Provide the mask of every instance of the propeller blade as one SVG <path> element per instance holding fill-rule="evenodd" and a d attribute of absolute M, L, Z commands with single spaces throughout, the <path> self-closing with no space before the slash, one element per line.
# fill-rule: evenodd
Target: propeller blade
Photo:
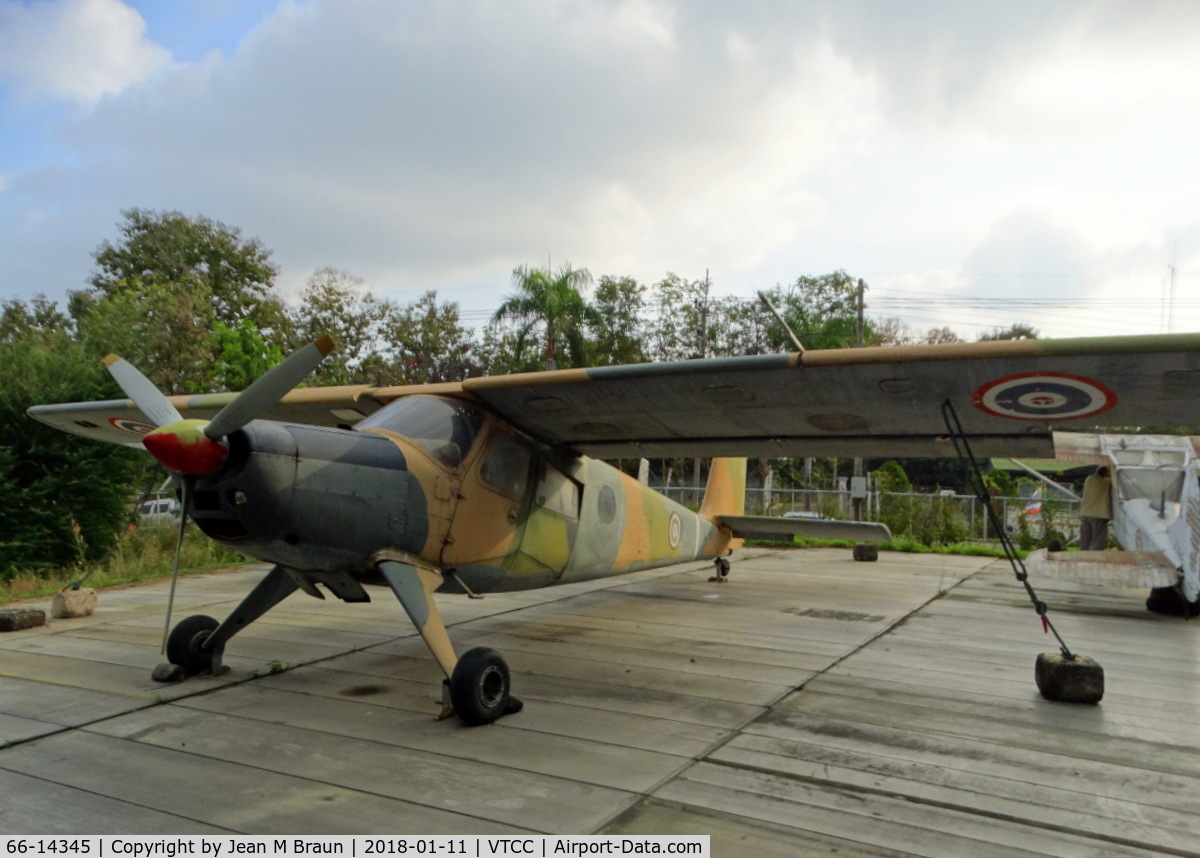
<path fill-rule="evenodd" d="M 334 346 L 331 337 L 325 336 L 298 350 L 255 381 L 220 411 L 203 430 L 206 437 L 215 441 L 241 428 L 277 402 L 316 368 Z"/>
<path fill-rule="evenodd" d="M 109 372 L 125 394 L 129 397 L 148 419 L 157 426 L 163 426 L 181 420 L 181 415 L 165 396 L 133 365 L 114 354 L 110 354 L 104 360 Z"/>
<path fill-rule="evenodd" d="M 180 558 L 188 517 L 188 505 L 194 478 L 185 477 L 182 482 L 181 503 L 181 517 L 173 564 L 173 569 L 163 634 L 161 652 L 165 654 L 169 635 L 172 610 L 179 570 Z"/>

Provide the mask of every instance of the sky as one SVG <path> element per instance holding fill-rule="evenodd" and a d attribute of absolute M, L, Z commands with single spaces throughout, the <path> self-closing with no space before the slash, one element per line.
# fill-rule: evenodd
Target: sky
<path fill-rule="evenodd" d="M 482 322 L 509 291 L 515 266 L 565 264 L 652 284 L 668 273 L 711 281 L 713 295 L 741 295 L 840 269 L 867 281 L 868 314 L 898 318 L 918 332 L 944 324 L 969 340 L 993 328 L 1024 322 L 1056 337 L 1200 331 L 1200 4 L 1175 0 L 1006 0 L 999 2 L 620 0 L 135 0 L 0 0 L 0 300 L 64 296 L 86 285 L 98 244 L 118 239 L 122 211 L 135 207 L 211 217 L 271 248 L 282 294 L 295 297 L 314 270 L 328 266 L 350 271 L 376 295 L 407 303 L 430 289 L 461 306 L 464 320 Z"/>

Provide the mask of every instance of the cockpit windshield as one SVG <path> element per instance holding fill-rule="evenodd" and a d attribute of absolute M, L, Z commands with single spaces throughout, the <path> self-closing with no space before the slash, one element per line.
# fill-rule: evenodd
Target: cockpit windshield
<path fill-rule="evenodd" d="M 484 417 L 482 412 L 468 404 L 454 400 L 428 396 L 412 396 L 398 400 L 358 423 L 356 429 L 383 429 L 398 433 L 424 449 L 449 468 L 457 468 L 467 457 L 479 433 Z"/>

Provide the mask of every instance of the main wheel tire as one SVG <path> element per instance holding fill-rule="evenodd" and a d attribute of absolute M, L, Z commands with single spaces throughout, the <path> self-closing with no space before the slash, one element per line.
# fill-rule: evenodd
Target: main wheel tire
<path fill-rule="evenodd" d="M 453 708 L 463 722 L 470 727 L 492 723 L 507 712 L 511 682 L 509 668 L 500 654 L 489 648 L 478 647 L 468 651 L 458 660 L 450 680 L 450 695 Z"/>
<path fill-rule="evenodd" d="M 203 615 L 193 615 L 182 620 L 172 630 L 167 641 L 167 656 L 170 663 L 180 666 L 190 677 L 211 669 L 214 653 L 203 648 L 204 643 L 219 624 L 216 619 Z"/>
<path fill-rule="evenodd" d="M 1146 602 L 1146 606 L 1149 611 L 1157 613 L 1176 616 L 1195 617 L 1200 616 L 1200 601 L 1190 603 L 1185 600 L 1178 588 L 1172 587 L 1153 588 Z"/>

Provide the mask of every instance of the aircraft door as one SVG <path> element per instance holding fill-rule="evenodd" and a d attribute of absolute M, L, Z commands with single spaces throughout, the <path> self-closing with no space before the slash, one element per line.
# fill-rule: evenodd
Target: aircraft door
<path fill-rule="evenodd" d="M 564 472 L 544 460 L 528 441 L 498 423 L 489 435 L 483 451 L 469 469 L 463 481 L 448 540 L 442 552 L 442 567 L 454 569 L 471 589 L 483 592 L 544 586 L 557 580 L 566 566 L 578 527 L 581 487 Z"/>
<path fill-rule="evenodd" d="M 568 561 L 578 530 L 580 503 L 580 486 L 565 473 L 545 460 L 536 462 L 536 481 L 530 510 L 521 540 L 521 553 L 534 561 L 559 573 L 563 571 Z"/>
<path fill-rule="evenodd" d="M 449 538 L 442 552 L 442 565 L 448 568 L 468 564 L 504 565 L 504 559 L 517 552 L 524 513 L 528 500 L 533 454 L 529 447 L 503 428 L 496 426 L 485 443 L 485 449 L 467 473 L 462 483 Z"/>

